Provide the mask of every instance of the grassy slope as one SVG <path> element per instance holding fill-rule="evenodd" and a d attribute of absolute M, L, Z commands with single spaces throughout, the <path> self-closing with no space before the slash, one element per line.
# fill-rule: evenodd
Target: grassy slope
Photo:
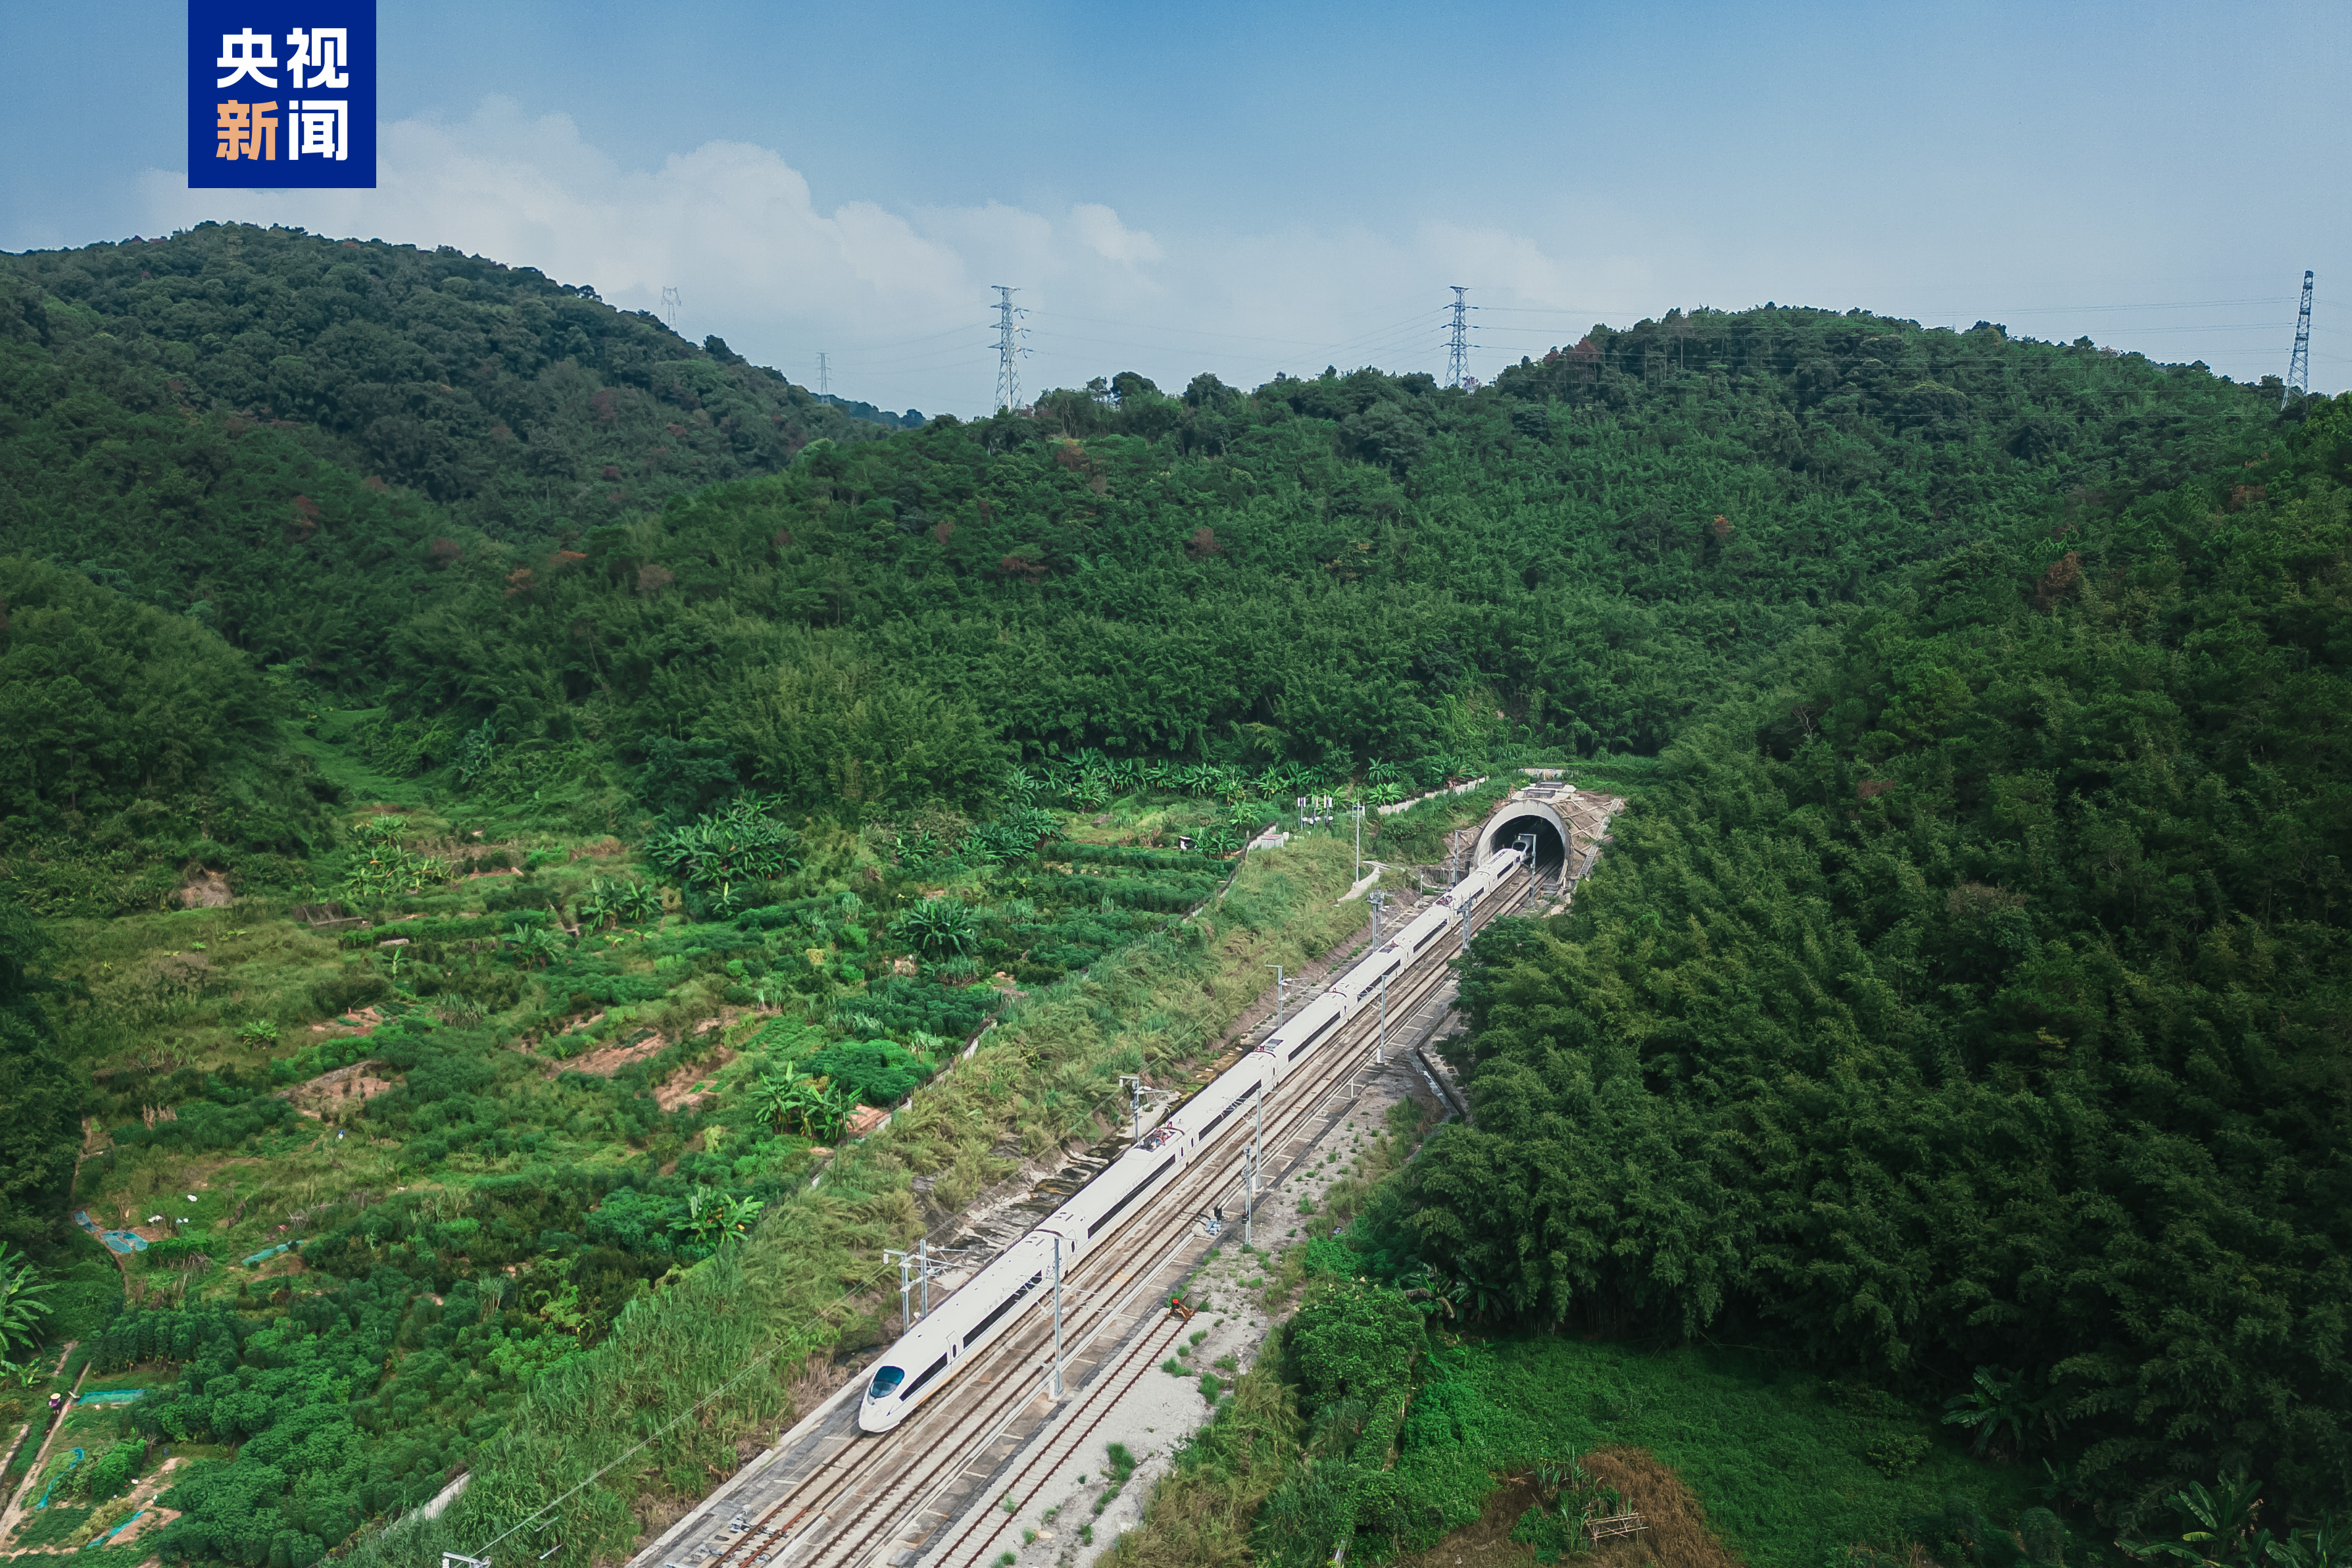
<path fill-rule="evenodd" d="M 381 803 L 412 806 L 424 805 L 427 795 L 416 781 L 395 779 L 374 769 L 351 742 L 352 728 L 381 713 L 382 710 L 320 710 L 314 720 L 283 720 L 279 726 L 290 749 L 310 758 L 320 775 L 343 790 L 345 799 L 357 803 Z"/>
<path fill-rule="evenodd" d="M 1143 1069 L 1180 1081 L 1263 989 L 1265 963 L 1302 964 L 1361 925 L 1364 904 L 1335 902 L 1355 870 L 1349 839 L 1315 836 L 1240 867 L 1225 899 L 1192 922 L 1149 935 L 1062 983 L 1034 986 L 975 1056 L 923 1092 L 890 1129 L 828 1164 L 813 1161 L 804 1140 L 763 1140 L 745 1107 L 761 1070 L 827 1031 L 751 1017 L 714 1035 L 681 1068 L 711 1089 L 710 1103 L 655 1121 L 650 1157 L 673 1161 L 728 1134 L 738 1173 L 782 1161 L 796 1172 L 751 1244 L 676 1274 L 625 1310 L 600 1346 L 530 1383 L 499 1435 L 470 1458 L 479 1481 L 447 1525 L 450 1542 L 474 1542 L 578 1480 L 748 1366 L 767 1369 L 728 1388 L 696 1418 L 566 1504 L 563 1526 L 576 1560 L 623 1549 L 735 1464 L 736 1443 L 790 1417 L 789 1370 L 804 1352 L 854 1354 L 881 1333 L 888 1292 L 872 1289 L 878 1253 L 924 1223 L 911 1182 L 928 1175 L 934 1209 L 950 1209 L 1063 1134 L 1094 1135 L 1121 1073 Z M 263 1084 L 369 1056 L 372 1042 L 320 1036 L 310 1026 L 362 983 L 383 983 L 385 1006 L 424 1016 L 466 996 L 415 997 L 370 936 L 345 944 L 286 920 L 278 903 L 250 899 L 235 907 L 75 923 L 67 976 L 88 989 L 68 1009 L 68 1031 L 119 1121 L 132 1102 L 173 1105 L 225 1072 Z M 499 1114 L 549 1140 L 535 1155 L 429 1159 L 367 1119 L 337 1112 L 346 1131 L 296 1118 L 225 1148 L 125 1147 L 84 1165 L 79 1198 L 109 1220 L 169 1213 L 217 1259 L 235 1259 L 310 1226 L 313 1235 L 366 1193 L 452 1220 L 467 1214 L 476 1184 L 563 1161 L 572 1169 L 633 1167 L 649 1157 L 516 1052 L 493 1050 Z M 613 947 L 608 961 L 670 986 L 663 1001 L 619 1009 L 563 1050 L 617 1042 L 658 1026 L 676 1038 L 719 1010 L 720 974 L 656 955 L 697 942 L 745 940 L 673 918 Z M 290 1256 L 186 1277 L 142 1258 L 129 1272 L 133 1297 L 149 1309 L 204 1301 L 271 1318 L 274 1291 L 333 1287 Z M 406 818 L 429 834 L 450 831 L 419 786 L 369 777 L 331 721 L 298 740 L 361 798 L 416 804 Z M 562 902 L 591 877 L 631 870 L 567 834 L 521 834 L 507 847 L 545 862 L 531 878 L 541 897 Z M 1082 841 L 1191 830 L 1208 803 L 1135 795 L 1069 825 Z M 478 1025 L 494 1039 L 545 1031 L 568 983 L 521 970 L 517 991 Z M 861 867 L 887 868 L 857 837 L 819 841 L 813 858 L 821 884 L 872 886 Z M 1479 806 L 1465 796 L 1381 825 L 1391 845 L 1433 841 Z M 1002 897 L 1006 872 L 948 868 L 908 880 L 976 901 Z M 417 902 L 433 915 L 456 915 L 519 881 L 467 882 Z M 274 1043 L 239 1034 L 257 1020 L 279 1026 Z"/>
<path fill-rule="evenodd" d="M 918 1171 L 942 1176 L 933 1194 L 950 1203 L 1013 1167 L 1006 1134 L 1041 1149 L 1056 1130 L 1086 1131 L 1120 1073 L 1150 1060 L 1181 1068 L 1260 992 L 1258 963 L 1304 958 L 1363 921 L 1363 905 L 1332 903 L 1353 870 L 1350 851 L 1334 840 L 1314 840 L 1286 855 L 1252 860 L 1210 921 L 1138 944 L 1090 975 L 1040 994 L 880 1136 L 853 1149 L 819 1186 L 774 1207 L 748 1246 L 716 1258 L 623 1320 L 607 1346 L 541 1380 L 510 1429 L 478 1464 L 478 1480 L 442 1521 L 372 1540 L 364 1553 L 406 1563 L 489 1537 L 607 1465 L 617 1466 L 558 1510 L 566 1563 L 619 1553 L 738 1463 L 736 1441 L 790 1421 L 787 1368 L 801 1354 L 871 1337 L 887 1292 L 878 1248 L 908 1237 L 919 1221 L 908 1184 Z M 698 1415 L 623 1458 L 653 1421 L 723 1385 Z"/>
<path fill-rule="evenodd" d="M 1441 1353 L 1417 1399 L 1442 1398 L 1467 1439 L 1454 1447 L 1408 1452 L 1398 1466 L 1416 1489 L 1446 1499 L 1454 1526 L 1474 1521 L 1495 1472 L 1534 1456 L 1574 1453 L 1613 1443 L 1643 1446 L 1677 1471 L 1703 1501 L 1710 1522 L 1739 1556 L 1760 1568 L 1811 1568 L 1843 1548 L 1860 1543 L 1892 1551 L 1903 1541 L 1906 1519 L 1935 1511 L 1951 1490 L 1969 1493 L 2000 1523 L 2037 1502 L 2022 1468 L 1983 1464 L 1926 1412 L 1788 1372 L 1741 1351 L 1692 1347 L 1665 1350 L 1545 1337 L 1465 1343 Z M 1930 1446 L 1916 1466 L 1890 1478 L 1871 1463 L 1870 1451 L 1900 1437 L 1925 1438 Z"/>

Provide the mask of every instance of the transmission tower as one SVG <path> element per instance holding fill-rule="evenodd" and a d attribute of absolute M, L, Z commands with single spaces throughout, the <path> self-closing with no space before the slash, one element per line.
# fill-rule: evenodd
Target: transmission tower
<path fill-rule="evenodd" d="M 829 377 L 828 354 L 821 352 L 818 356 L 819 362 L 817 380 L 819 384 L 817 391 L 820 396 L 829 395 Z"/>
<path fill-rule="evenodd" d="M 2315 275 L 2307 268 L 2303 282 L 2298 321 L 2285 386 L 2283 392 L 2282 407 L 2294 397 L 2306 394 L 2308 378 L 2308 351 Z"/>
<path fill-rule="evenodd" d="M 1451 328 L 1446 384 L 1467 390 L 1471 384 L 1468 368 L 1468 351 L 1466 312 L 1466 287 L 1450 286 L 1456 298 L 1451 307 Z"/>
<path fill-rule="evenodd" d="M 676 334 L 682 301 L 678 290 L 673 286 L 664 286 L 661 298 L 662 312 L 671 331 Z"/>
<path fill-rule="evenodd" d="M 996 395 L 996 405 L 1000 411 L 1018 406 L 1017 357 L 1024 351 L 1019 346 L 1018 339 L 1026 330 L 1015 327 L 1015 318 L 1027 313 L 1012 304 L 1015 287 L 992 286 L 1000 295 L 998 305 L 1000 364 Z"/>

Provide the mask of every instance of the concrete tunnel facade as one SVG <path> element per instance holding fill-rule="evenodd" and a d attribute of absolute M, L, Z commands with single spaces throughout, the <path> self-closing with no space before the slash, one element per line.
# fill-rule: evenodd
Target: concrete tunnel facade
<path fill-rule="evenodd" d="M 1506 801 L 1480 831 L 1474 864 L 1500 849 L 1510 847 L 1520 836 L 1532 834 L 1535 838 L 1535 865 L 1538 872 L 1547 872 L 1560 866 L 1566 858 L 1571 837 L 1568 825 L 1551 805 L 1537 798 L 1513 798 Z"/>

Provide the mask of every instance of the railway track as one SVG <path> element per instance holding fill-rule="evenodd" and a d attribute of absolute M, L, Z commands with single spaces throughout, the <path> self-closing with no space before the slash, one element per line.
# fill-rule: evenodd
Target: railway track
<path fill-rule="evenodd" d="M 908 1564 L 927 1554 L 943 1568 L 962 1568 L 986 1552 L 996 1523 L 982 1497 L 1039 1485 L 1184 1332 L 1161 1309 L 1166 1290 L 1209 1250 L 1199 1222 L 1214 1208 L 1239 1211 L 1252 1128 L 1244 1121 L 1197 1158 L 1151 1208 L 1064 1274 L 1063 1394 L 1052 1392 L 1052 1314 L 1039 1311 L 1021 1331 L 990 1346 L 956 1377 L 951 1396 L 932 1401 L 891 1432 L 868 1437 L 855 1426 L 856 1378 L 788 1435 L 764 1463 L 738 1473 L 631 1562 L 630 1568 L 851 1568 Z M 1260 1193 L 1279 1181 L 1353 1101 L 1380 1028 L 1378 1008 L 1363 1007 L 1337 1040 L 1270 1097 L 1263 1123 Z M 1453 934 L 1390 983 L 1390 1035 L 1402 1038 L 1405 1020 L 1435 1022 L 1463 938 Z M 1498 889 L 1472 918 L 1471 932 L 1527 903 L 1538 886 L 1525 872 Z M 1063 1417 L 1024 1459 L 1021 1452 L 1057 1409 Z"/>

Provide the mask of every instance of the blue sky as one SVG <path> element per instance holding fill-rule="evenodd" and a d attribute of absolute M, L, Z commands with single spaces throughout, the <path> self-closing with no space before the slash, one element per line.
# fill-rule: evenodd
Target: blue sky
<path fill-rule="evenodd" d="M 232 217 L 475 251 L 594 286 L 614 303 L 650 308 L 677 288 L 680 325 L 811 382 L 825 352 L 835 392 L 927 412 L 984 410 L 994 384 L 989 284 L 1022 288 L 1030 390 L 1133 367 L 1171 386 L 1205 369 L 1242 384 L 1333 363 L 1438 370 L 1446 285 L 1467 284 L 1480 310 L 1474 371 L 1677 306 L 1802 303 L 2101 342 L 2249 379 L 2284 370 L 2301 270 L 2317 269 L 2314 390 L 2352 384 L 2352 344 L 2333 335 L 2332 291 L 2352 291 L 2352 222 L 2341 195 L 2352 8 L 2341 5 L 1139 5 L 426 4 L 381 0 L 383 185 L 373 193 L 187 192 L 183 157 L 184 3 L 0 7 L 0 47 L 17 68 L 0 110 L 0 249 L 66 246 Z"/>

